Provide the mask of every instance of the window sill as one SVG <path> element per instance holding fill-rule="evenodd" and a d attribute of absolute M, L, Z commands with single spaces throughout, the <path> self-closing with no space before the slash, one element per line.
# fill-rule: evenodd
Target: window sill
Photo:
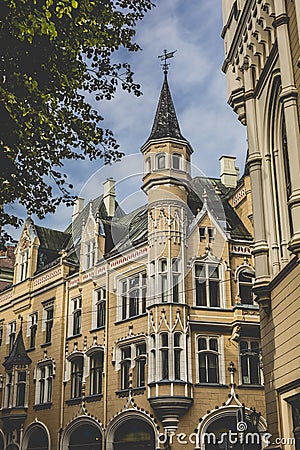
<path fill-rule="evenodd" d="M 36 410 L 41 410 L 50 409 L 52 405 L 52 402 L 46 402 L 48 403 L 38 404 L 34 405 L 33 409 Z"/>
<path fill-rule="evenodd" d="M 143 395 L 146 389 L 146 387 L 135 387 L 137 388 L 132 388 L 131 391 L 133 395 Z M 119 398 L 128 397 L 129 395 L 129 389 L 122 389 L 124 390 L 120 390 L 116 391 L 116 395 L 117 394 Z"/>
<path fill-rule="evenodd" d="M 65 401 L 65 402 L 68 406 L 77 405 L 81 403 L 82 401 L 82 397 L 76 397 L 78 398 L 73 398 L 66 400 Z"/>
<path fill-rule="evenodd" d="M 26 353 L 29 353 L 35 350 L 35 347 L 32 347 L 28 349 L 27 348 Z"/>
<path fill-rule="evenodd" d="M 42 348 L 44 348 L 49 346 L 53 343 L 51 342 L 47 342 L 42 344 L 39 346 Z"/>
<path fill-rule="evenodd" d="M 190 308 L 197 310 L 205 310 L 222 311 L 232 311 L 232 308 L 226 308 L 219 306 L 221 307 L 213 306 L 206 306 L 194 305 Z"/>
<path fill-rule="evenodd" d="M 144 313 L 143 313 L 139 315 L 133 316 L 123 319 L 116 321 L 115 324 L 125 323 L 126 322 L 136 319 L 146 316 L 147 316 L 147 312 L 146 312 Z"/>
<path fill-rule="evenodd" d="M 236 303 L 233 308 L 234 310 L 237 309 L 246 309 L 255 310 L 259 310 L 259 305 L 251 304 Z"/>
<path fill-rule="evenodd" d="M 103 397 L 103 394 L 93 394 L 95 395 L 90 395 L 85 397 L 85 401 L 89 403 L 92 402 L 100 401 Z"/>
<path fill-rule="evenodd" d="M 237 388 L 242 389 L 256 389 L 263 390 L 264 388 L 264 386 L 260 384 L 240 384 L 242 385 L 238 385 Z"/>
<path fill-rule="evenodd" d="M 66 338 L 66 341 L 68 341 L 72 339 L 77 338 L 82 336 L 81 332 L 80 334 L 73 335 Z"/>
<path fill-rule="evenodd" d="M 150 387 L 157 385 L 171 384 L 182 385 L 192 385 L 192 383 L 181 380 L 173 380 L 165 379 L 167 380 L 163 380 L 153 381 L 149 383 L 148 384 L 149 388 Z"/>
<path fill-rule="evenodd" d="M 195 383 L 194 386 L 197 387 L 207 387 L 224 388 L 228 389 L 229 386 L 225 384 L 213 383 Z"/>
<path fill-rule="evenodd" d="M 91 331 L 90 329 L 90 333 L 93 333 L 98 331 L 103 330 L 105 329 L 105 325 L 103 325 L 103 326 L 95 328 L 94 327 Z"/>

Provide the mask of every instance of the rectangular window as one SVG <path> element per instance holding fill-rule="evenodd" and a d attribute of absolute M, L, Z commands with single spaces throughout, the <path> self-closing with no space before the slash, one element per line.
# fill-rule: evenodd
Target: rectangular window
<path fill-rule="evenodd" d="M 54 306 L 52 305 L 46 308 L 45 309 L 45 343 L 50 343 L 52 339 L 52 332 L 54 317 Z"/>
<path fill-rule="evenodd" d="M 36 344 L 37 327 L 38 321 L 38 313 L 36 312 L 29 316 L 29 328 L 30 344 L 29 342 L 30 349 L 31 349 L 35 348 Z"/>
<path fill-rule="evenodd" d="M 96 256 L 96 252 L 95 241 L 91 241 L 86 244 L 86 267 L 83 269 L 88 269 L 93 267 L 96 261 L 95 262 Z"/>
<path fill-rule="evenodd" d="M 77 398 L 81 397 L 82 393 L 82 389 L 83 367 L 83 359 L 82 357 L 78 357 L 72 361 L 71 376 L 71 398 Z"/>
<path fill-rule="evenodd" d="M 93 329 L 97 328 L 101 328 L 105 326 L 106 314 L 106 289 L 104 288 L 100 288 L 100 289 L 94 292 L 94 310 L 92 322 Z"/>
<path fill-rule="evenodd" d="M 16 393 L 16 406 L 19 407 L 25 406 L 26 392 L 26 384 L 27 376 L 26 371 L 18 371 L 17 374 Z"/>
<path fill-rule="evenodd" d="M 213 337 L 208 336 L 198 337 L 198 357 L 199 379 L 199 383 L 219 383 L 219 364 L 218 339 Z"/>
<path fill-rule="evenodd" d="M 92 354 L 90 362 L 90 394 L 93 395 L 101 394 L 102 392 L 102 384 L 103 366 L 103 362 L 104 360 L 103 355 L 103 351 L 101 350 Z"/>
<path fill-rule="evenodd" d="M 220 307 L 220 285 L 219 266 L 216 264 L 195 264 L 195 273 L 196 295 L 196 306 L 201 306 Z"/>
<path fill-rule="evenodd" d="M 79 297 L 72 300 L 72 306 L 73 312 L 72 310 L 73 328 L 73 336 L 79 335 L 81 332 L 81 326 L 82 306 L 82 299 L 83 298 Z"/>
<path fill-rule="evenodd" d="M 121 388 L 122 390 L 130 388 L 129 387 L 129 377 L 131 362 L 131 347 L 130 346 L 121 348 L 121 363 L 120 361 L 121 367 Z"/>
<path fill-rule="evenodd" d="M 53 367 L 51 363 L 44 365 L 38 366 L 38 383 L 37 387 L 39 391 L 38 392 L 38 397 L 36 400 L 40 404 L 51 403 L 52 401 L 53 379 Z"/>
<path fill-rule="evenodd" d="M 8 335 L 9 353 L 10 353 L 13 347 L 14 341 L 15 341 L 16 331 L 16 321 L 14 321 L 8 324 Z"/>
<path fill-rule="evenodd" d="M 145 375 L 146 355 L 146 343 L 136 344 L 136 352 L 137 356 L 136 361 L 136 387 L 141 387 L 145 386 Z"/>
<path fill-rule="evenodd" d="M 19 281 L 22 281 L 26 279 L 27 278 L 28 266 L 29 255 L 29 251 L 28 249 L 21 252 L 20 251 L 19 262 Z"/>
<path fill-rule="evenodd" d="M 135 317 L 146 312 L 146 273 L 140 273 L 126 279 L 120 283 L 121 287 L 121 292 L 120 294 L 121 302 L 120 306 L 121 310 L 121 319 L 123 320 L 131 317 Z"/>
<path fill-rule="evenodd" d="M 242 384 L 258 385 L 261 384 L 260 367 L 260 355 L 259 342 L 255 340 L 242 340 L 240 343 L 240 351 L 242 379 Z"/>
<path fill-rule="evenodd" d="M 0 325 L 0 347 L 1 347 L 3 340 L 3 333 L 4 329 L 3 325 Z"/>

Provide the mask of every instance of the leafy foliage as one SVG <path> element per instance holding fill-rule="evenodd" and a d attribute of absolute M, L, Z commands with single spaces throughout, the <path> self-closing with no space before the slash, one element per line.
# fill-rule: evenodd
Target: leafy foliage
<path fill-rule="evenodd" d="M 128 63 L 117 64 L 112 62 L 112 53 L 121 48 L 133 52 L 141 49 L 133 40 L 135 33 L 135 25 L 153 5 L 151 0 L 4 0 L 0 2 L 0 196 L 0 229 L 6 224 L 17 226 L 21 218 L 5 213 L 5 206 L 17 200 L 30 212 L 42 219 L 47 212 L 54 212 L 60 202 L 72 203 L 72 197 L 69 191 L 72 187 L 67 182 L 67 176 L 61 172 L 64 159 L 103 158 L 106 163 L 122 156 L 111 131 L 101 127 L 102 116 L 87 102 L 87 94 L 93 94 L 97 100 L 112 99 L 118 85 L 123 89 L 136 95 L 141 95 L 140 86 L 133 81 L 133 73 Z M 53 185 L 59 188 L 59 196 L 54 192 Z"/>

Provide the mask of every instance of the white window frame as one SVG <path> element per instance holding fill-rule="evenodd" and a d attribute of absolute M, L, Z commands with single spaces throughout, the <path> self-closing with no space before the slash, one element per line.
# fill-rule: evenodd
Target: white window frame
<path fill-rule="evenodd" d="M 96 262 L 97 258 L 97 253 L 96 242 L 94 238 L 85 242 L 84 245 L 85 266 L 84 269 L 87 270 L 93 268 Z"/>
<path fill-rule="evenodd" d="M 155 158 L 155 169 L 158 170 L 165 170 L 167 167 L 167 157 L 166 153 L 158 153 Z M 163 157 L 164 161 L 164 165 L 163 167 L 159 167 L 160 163 L 160 159 L 161 161 Z"/>
<path fill-rule="evenodd" d="M 84 377 L 84 355 L 82 354 L 77 354 L 77 355 L 73 357 L 70 361 L 71 366 L 70 369 L 70 397 L 71 399 L 76 398 L 80 398 L 82 394 L 82 385 Z M 81 370 L 76 370 L 74 369 L 79 367 L 79 369 L 81 365 Z M 79 376 L 74 374 L 81 374 L 81 378 Z M 75 394 L 76 393 L 79 395 L 75 396 Z"/>
<path fill-rule="evenodd" d="M 104 349 L 102 348 L 97 348 L 90 353 L 88 354 L 89 360 L 89 366 L 90 388 L 90 394 L 91 396 L 96 395 L 102 395 L 103 393 L 103 382 L 104 360 Z M 101 373 L 100 380 L 97 381 L 98 391 L 100 387 L 100 392 L 94 392 L 93 386 L 92 386 L 95 375 L 98 378 L 99 374 L 100 373 Z M 93 362 L 95 361 L 95 357 L 101 354 L 102 356 L 102 365 L 94 367 Z M 100 368 L 103 370 L 98 370 Z"/>
<path fill-rule="evenodd" d="M 199 355 L 201 353 L 212 353 L 218 355 L 218 385 L 222 385 L 225 384 L 225 373 L 224 369 L 225 365 L 224 344 L 224 340 L 223 336 L 210 334 L 210 335 L 200 334 L 195 336 L 195 343 L 196 359 L 195 357 L 196 365 L 196 371 L 197 383 L 202 384 L 209 385 L 212 383 L 200 381 L 200 376 Z M 216 352 L 209 350 L 209 339 L 217 339 L 218 351 Z M 206 346 L 207 346 L 206 350 L 200 351 L 198 349 L 198 343 L 199 339 L 206 339 Z"/>
<path fill-rule="evenodd" d="M 70 302 L 69 327 L 68 325 L 69 330 L 68 337 L 77 336 L 81 334 L 82 324 L 82 296 L 78 296 L 71 299 L 70 298 Z M 75 328 L 75 322 L 77 314 L 79 317 L 79 333 L 74 334 Z"/>
<path fill-rule="evenodd" d="M 177 152 L 175 152 L 171 154 L 171 166 L 173 170 L 177 170 L 181 171 L 183 170 L 182 165 L 183 167 L 183 155 Z M 175 167 L 174 160 L 178 161 L 178 167 Z"/>
<path fill-rule="evenodd" d="M 28 277 L 29 259 L 29 248 L 27 247 L 26 249 L 22 250 L 20 250 L 19 255 L 19 259 L 18 257 L 19 262 L 18 267 L 18 282 L 22 282 L 23 281 Z"/>
<path fill-rule="evenodd" d="M 204 259 L 198 259 L 194 261 L 193 268 L 194 298 L 194 306 L 201 308 L 225 308 L 225 303 L 226 293 L 224 279 L 225 281 L 225 274 L 224 263 L 217 259 L 206 258 Z M 219 306 L 210 306 L 209 285 L 209 280 L 214 278 L 208 277 L 209 273 L 208 266 L 218 266 L 219 293 Z M 207 302 L 206 306 L 197 305 L 197 290 L 196 279 L 205 279 L 206 287 L 206 298 Z M 203 265 L 205 268 L 205 276 L 200 276 L 196 277 L 196 265 Z"/>
<path fill-rule="evenodd" d="M 119 279 L 118 284 L 118 297 L 117 320 L 119 321 L 126 320 L 132 318 L 138 317 L 142 314 L 146 314 L 147 298 L 147 276 L 145 270 L 144 270 L 131 274 L 124 278 Z M 136 310 L 137 314 L 131 314 L 130 309 L 136 303 Z M 138 277 L 138 283 L 131 286 L 131 282 Z M 138 293 L 138 297 L 130 297 L 136 290 Z M 133 300 L 136 299 L 136 302 Z"/>
<path fill-rule="evenodd" d="M 27 337 L 29 337 L 29 348 L 32 349 L 36 347 L 37 330 L 38 322 L 38 312 L 34 312 L 29 315 L 28 318 Z M 33 343 L 35 345 L 30 345 Z"/>
<path fill-rule="evenodd" d="M 238 300 L 239 298 L 241 304 L 244 305 L 249 305 L 253 306 L 254 304 L 254 296 L 253 292 L 251 293 L 252 303 L 244 303 L 242 298 L 240 294 L 240 285 L 242 285 L 247 286 L 252 288 L 254 283 L 254 277 L 255 273 L 254 268 L 248 265 L 243 265 L 239 267 L 238 267 L 235 274 L 235 280 L 237 281 L 238 291 Z M 240 275 L 245 271 L 252 272 L 253 276 L 250 282 L 241 282 L 240 279 Z"/>
<path fill-rule="evenodd" d="M 45 334 L 44 335 L 44 344 L 50 344 L 52 341 L 52 335 L 54 323 L 54 302 L 50 302 L 52 303 L 48 303 L 43 306 L 43 313 L 42 330 Z M 52 317 L 50 316 L 49 318 L 49 312 L 52 311 Z M 48 332 L 50 335 L 50 341 L 48 338 Z M 48 331 L 50 328 L 50 334 L 49 331 Z"/>
<path fill-rule="evenodd" d="M 39 405 L 52 403 L 53 390 L 54 368 L 52 360 L 51 361 L 43 362 L 37 364 L 36 371 L 36 386 L 35 405 Z M 41 389 L 42 379 L 44 383 L 43 390 L 43 395 L 41 399 Z M 44 370 L 44 377 L 42 377 L 42 370 Z M 49 394 L 50 391 L 50 396 Z"/>
<path fill-rule="evenodd" d="M 240 369 L 239 373 L 240 377 L 240 383 L 241 385 L 250 386 L 262 386 L 263 384 L 263 374 L 262 369 L 260 363 L 261 354 L 260 353 L 260 348 L 261 346 L 259 338 L 249 337 L 241 337 L 239 341 L 238 351 L 239 353 L 239 365 Z M 259 353 L 258 354 L 258 371 L 259 383 L 255 384 L 248 382 L 250 383 L 244 383 L 243 380 L 242 359 L 242 354 L 240 346 L 241 342 L 247 342 L 248 348 L 250 351 L 249 355 L 250 357 L 251 349 L 251 343 L 254 342 L 258 344 Z M 248 373 L 250 373 L 250 363 L 248 359 Z"/>
<path fill-rule="evenodd" d="M 93 291 L 93 298 L 92 319 L 92 330 L 100 329 L 104 327 L 105 326 L 106 318 L 106 290 L 105 286 L 100 288 Z M 99 326 L 99 315 L 100 309 L 99 311 L 100 305 L 103 309 L 103 324 Z"/>
<path fill-rule="evenodd" d="M 146 374 L 147 356 L 147 340 L 145 338 L 134 341 L 130 340 L 125 340 L 117 345 L 115 349 L 116 353 L 116 371 L 120 371 L 120 381 L 119 385 L 121 390 L 125 390 L 130 387 L 125 387 L 123 369 L 125 363 L 128 367 L 128 376 L 132 369 L 136 369 L 133 374 L 132 385 L 133 388 L 143 388 L 146 386 L 147 372 Z M 139 363 L 145 360 L 144 367 L 144 374 L 145 386 L 137 386 L 138 376 L 137 372 L 139 369 Z M 145 345 L 145 353 L 139 355 L 138 349 L 140 345 Z M 130 349 L 130 356 L 124 358 L 123 353 L 124 349 Z M 148 375 L 149 378 L 149 372 Z"/>

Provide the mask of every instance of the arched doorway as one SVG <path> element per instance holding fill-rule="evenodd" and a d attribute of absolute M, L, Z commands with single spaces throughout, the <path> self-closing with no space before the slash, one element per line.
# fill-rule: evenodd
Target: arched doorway
<path fill-rule="evenodd" d="M 73 431 L 70 436 L 68 450 L 102 450 L 102 437 L 101 433 L 98 428 L 94 425 L 90 424 L 82 424 Z"/>
<path fill-rule="evenodd" d="M 29 437 L 27 447 L 26 445 L 26 450 L 48 450 L 49 448 L 48 436 L 45 430 L 41 427 L 34 427 L 31 432 Z"/>
<path fill-rule="evenodd" d="M 130 418 L 130 419 L 123 421 L 116 430 L 114 434 L 113 449 L 116 450 L 155 450 L 155 438 L 154 431 L 150 424 L 145 421 L 141 419 L 135 418 Z"/>
<path fill-rule="evenodd" d="M 202 437 L 202 440 L 206 450 L 261 450 L 261 436 L 257 428 L 252 425 L 248 422 L 242 422 L 246 428 L 239 432 L 237 425 L 237 415 L 226 415 L 218 418 L 209 425 Z"/>

